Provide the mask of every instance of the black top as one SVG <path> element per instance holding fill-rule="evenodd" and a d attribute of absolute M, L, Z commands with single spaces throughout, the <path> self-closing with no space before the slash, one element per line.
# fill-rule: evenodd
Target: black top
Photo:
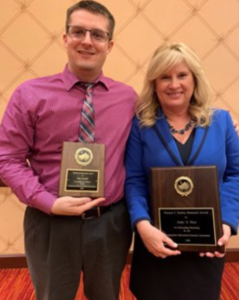
<path fill-rule="evenodd" d="M 188 139 L 185 144 L 180 143 L 175 137 L 174 139 L 175 141 L 179 151 L 181 157 L 184 165 L 187 165 L 188 160 L 190 156 L 194 139 L 195 135 L 195 130 L 193 130 L 190 135 Z"/>

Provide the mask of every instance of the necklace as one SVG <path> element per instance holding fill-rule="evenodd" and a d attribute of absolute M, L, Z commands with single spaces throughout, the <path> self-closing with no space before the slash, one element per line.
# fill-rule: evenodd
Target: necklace
<path fill-rule="evenodd" d="M 173 127 L 168 121 L 166 117 L 166 119 L 167 123 L 169 127 L 170 131 L 172 134 L 176 134 L 177 133 L 182 135 L 192 127 L 193 123 L 193 121 L 191 120 L 187 123 L 183 129 L 178 130 Z"/>

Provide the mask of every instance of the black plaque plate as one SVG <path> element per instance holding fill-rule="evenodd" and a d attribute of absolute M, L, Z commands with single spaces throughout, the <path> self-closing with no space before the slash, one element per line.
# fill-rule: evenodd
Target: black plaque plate
<path fill-rule="evenodd" d="M 95 170 L 76 170 L 68 169 L 66 175 L 67 179 L 66 183 L 65 190 L 72 191 L 98 192 L 99 190 L 99 171 Z"/>

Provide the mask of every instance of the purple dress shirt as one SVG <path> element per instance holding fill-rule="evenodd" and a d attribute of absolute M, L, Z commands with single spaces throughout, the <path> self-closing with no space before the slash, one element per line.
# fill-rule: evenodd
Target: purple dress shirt
<path fill-rule="evenodd" d="M 0 177 L 14 192 L 20 201 L 28 205 L 49 213 L 55 200 L 57 199 L 62 145 L 63 141 L 77 142 L 81 113 L 85 92 L 78 84 L 79 78 L 70 72 L 67 65 L 63 73 L 31 80 L 24 83 L 17 88 L 11 97 L 0 127 Z M 95 112 L 95 143 L 105 144 L 106 148 L 105 181 L 105 196 L 106 200 L 103 205 L 108 205 L 118 201 L 124 195 L 125 168 L 124 163 L 124 155 L 126 143 L 129 134 L 134 113 L 134 104 L 137 96 L 133 88 L 108 78 L 101 74 L 97 80 L 98 84 L 93 88 L 93 101 Z"/>

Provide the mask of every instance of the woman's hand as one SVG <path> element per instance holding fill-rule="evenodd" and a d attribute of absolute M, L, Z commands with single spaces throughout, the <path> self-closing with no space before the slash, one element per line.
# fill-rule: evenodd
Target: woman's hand
<path fill-rule="evenodd" d="M 146 220 L 141 220 L 143 221 L 139 221 L 136 225 L 138 231 L 145 246 L 148 250 L 151 253 L 157 257 L 165 258 L 168 256 L 173 256 L 181 254 L 181 252 L 177 250 L 172 250 L 164 246 L 166 245 L 170 247 L 171 248 L 177 248 L 177 244 L 175 243 L 168 237 L 162 232 L 150 224 L 150 222 Z"/>
<path fill-rule="evenodd" d="M 223 224 L 223 236 L 218 240 L 218 244 L 219 246 L 223 246 L 224 245 L 226 250 L 226 248 L 226 247 L 228 243 L 231 236 L 231 227 L 225 224 Z M 211 258 L 216 257 L 221 258 L 225 256 L 226 251 L 223 253 L 216 251 L 213 253 L 209 252 L 203 253 L 198 254 L 202 257 L 206 256 Z"/>

